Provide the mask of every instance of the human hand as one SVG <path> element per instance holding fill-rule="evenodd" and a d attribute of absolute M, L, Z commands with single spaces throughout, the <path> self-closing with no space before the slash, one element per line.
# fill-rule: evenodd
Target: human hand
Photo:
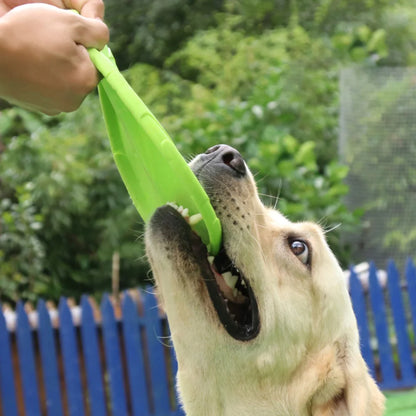
<path fill-rule="evenodd" d="M 18 6 L 31 3 L 43 3 L 55 6 L 60 8 L 67 9 L 74 9 L 78 11 L 82 16 L 89 18 L 98 18 L 103 19 L 104 15 L 104 4 L 102 0 L 0 0 L 0 17 L 12 9 Z"/>
<path fill-rule="evenodd" d="M 67 112 L 76 110 L 87 94 L 94 89 L 98 81 L 97 71 L 90 59 L 86 48 L 92 47 L 100 49 L 108 42 L 108 28 L 100 19 L 86 18 L 70 11 L 44 4 L 35 3 L 14 7 L 0 18 L 0 96 L 13 103 L 26 108 L 52 115 L 63 111 Z M 86 8 L 88 3 L 95 5 L 101 2 L 90 0 L 73 0 L 71 6 L 79 7 L 81 11 L 94 14 L 92 8 Z M 18 0 L 0 0 L 4 6 L 18 3 Z"/>

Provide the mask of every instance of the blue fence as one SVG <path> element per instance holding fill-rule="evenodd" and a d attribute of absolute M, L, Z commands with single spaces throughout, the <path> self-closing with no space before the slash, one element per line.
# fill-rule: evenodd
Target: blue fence
<path fill-rule="evenodd" d="M 381 284 L 377 276 L 377 271 L 374 265 L 370 265 L 368 286 L 368 290 L 364 290 L 361 283 L 354 272 L 350 275 L 350 293 L 360 332 L 361 348 L 364 357 L 371 372 L 382 389 L 396 389 L 412 387 L 416 386 L 415 360 L 416 348 L 415 342 L 416 326 L 416 267 L 410 259 L 406 265 L 403 279 L 401 279 L 396 266 L 393 261 L 389 262 L 385 286 Z"/>
<path fill-rule="evenodd" d="M 18 304 L 15 313 L 16 320 L 13 331 L 4 314 L 0 314 L 0 408 L 3 416 L 82 416 L 86 415 L 97 416 L 183 416 L 176 399 L 174 381 L 177 367 L 173 349 L 169 345 L 167 322 L 158 309 L 155 297 L 148 291 L 134 291 L 124 295 L 120 305 L 113 303 L 108 296 L 104 297 L 99 308 L 95 308 L 87 297 L 82 297 L 79 316 L 75 314 L 65 298 L 61 299 L 58 309 L 59 326 L 55 321 L 50 310 L 43 301 L 39 302 L 34 315 L 25 311 L 24 304 Z M 383 389 L 396 389 L 416 386 L 415 362 L 416 350 L 415 340 L 416 326 L 416 267 L 408 260 L 405 273 L 401 279 L 394 263 L 389 263 L 386 283 L 380 282 L 375 267 L 370 266 L 368 284 L 364 285 L 353 271 L 349 279 L 351 297 L 359 325 L 363 355 L 373 375 Z"/>
<path fill-rule="evenodd" d="M 155 297 L 147 291 L 142 291 L 135 296 L 124 294 L 119 311 L 108 296 L 103 297 L 99 310 L 95 310 L 86 296 L 81 299 L 81 317 L 79 325 L 74 325 L 74 312 L 68 305 L 67 299 L 61 299 L 59 306 L 59 325 L 54 327 L 50 312 L 43 301 L 39 302 L 36 313 L 35 330 L 30 322 L 31 315 L 26 312 L 22 304 L 17 305 L 15 330 L 7 330 L 6 319 L 0 313 L 0 403 L 1 415 L 8 416 L 24 415 L 29 416 L 82 416 L 86 415 L 99 416 L 140 416 L 184 416 L 183 412 L 179 409 L 174 390 L 174 376 L 176 372 L 176 362 L 173 349 L 169 345 L 167 321 L 160 315 Z"/>

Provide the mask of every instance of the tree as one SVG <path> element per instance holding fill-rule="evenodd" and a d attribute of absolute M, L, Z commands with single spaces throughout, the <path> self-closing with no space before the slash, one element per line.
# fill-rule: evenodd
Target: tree
<path fill-rule="evenodd" d="M 1 236 L 0 240 L 1 270 L 1 289 L 3 298 L 12 299 L 17 295 L 29 298 L 41 295 L 56 299 L 62 293 L 77 296 L 84 292 L 102 292 L 110 287 L 111 269 L 111 259 L 114 251 L 120 251 L 123 259 L 121 265 L 123 287 L 133 287 L 139 280 L 138 275 L 145 275 L 145 265 L 137 261 L 141 253 L 140 245 L 134 241 L 142 231 L 139 217 L 131 203 L 114 164 L 98 106 L 97 97 L 90 97 L 78 112 L 61 117 L 58 125 L 47 128 L 24 110 L 13 109 L 2 115 L 2 121 L 18 117 L 27 130 L 26 134 L 12 137 L 5 152 L 1 155 L 0 174 L 2 178 L 0 216 Z"/>
<path fill-rule="evenodd" d="M 117 61 L 120 68 L 125 69 L 137 62 L 143 62 L 162 67 L 165 60 L 171 53 L 177 50 L 197 31 L 212 26 L 215 22 L 215 13 L 223 8 L 223 0 L 155 0 L 151 2 L 143 0 L 106 0 L 106 20 L 111 29 L 111 39 L 110 46 L 113 52 L 117 57 Z"/>

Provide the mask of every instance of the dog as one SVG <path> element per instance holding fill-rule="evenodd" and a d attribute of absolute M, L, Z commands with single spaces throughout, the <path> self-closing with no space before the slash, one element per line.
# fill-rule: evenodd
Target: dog
<path fill-rule="evenodd" d="M 148 223 L 145 234 L 146 251 L 153 273 L 160 301 L 167 314 L 178 363 L 177 386 L 180 399 L 187 416 L 377 416 L 383 415 L 384 398 L 368 371 L 360 352 L 358 329 L 342 271 L 329 247 L 319 226 L 310 222 L 293 223 L 275 209 L 265 207 L 259 198 L 253 176 L 238 151 L 226 145 L 216 145 L 190 162 L 190 167 L 206 191 L 223 228 L 223 246 L 215 257 L 209 256 L 206 248 L 187 220 L 187 213 L 171 204 L 158 208 Z"/>

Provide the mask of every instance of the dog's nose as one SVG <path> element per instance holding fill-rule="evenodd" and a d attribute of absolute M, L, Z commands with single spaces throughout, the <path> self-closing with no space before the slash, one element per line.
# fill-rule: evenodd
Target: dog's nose
<path fill-rule="evenodd" d="M 221 144 L 222 145 L 217 145 L 210 148 L 204 154 L 211 155 L 212 159 L 211 160 L 216 163 L 220 162 L 228 166 L 238 173 L 238 174 L 243 175 L 246 173 L 246 166 L 244 160 L 239 152 L 230 146 Z"/>

